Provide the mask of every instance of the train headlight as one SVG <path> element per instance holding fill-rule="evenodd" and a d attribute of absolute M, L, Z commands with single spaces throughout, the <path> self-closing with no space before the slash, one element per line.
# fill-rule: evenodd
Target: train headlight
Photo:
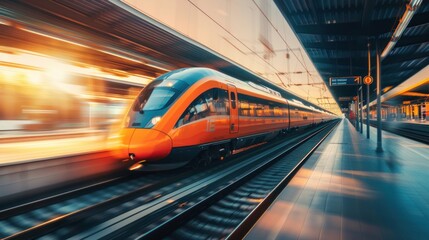
<path fill-rule="evenodd" d="M 158 123 L 161 119 L 161 118 L 162 117 L 158 116 L 151 119 L 152 126 L 153 125 L 154 125 Z"/>
<path fill-rule="evenodd" d="M 155 117 L 154 117 L 146 124 L 145 128 L 151 128 L 158 123 L 161 119 L 161 117 L 159 116 Z"/>

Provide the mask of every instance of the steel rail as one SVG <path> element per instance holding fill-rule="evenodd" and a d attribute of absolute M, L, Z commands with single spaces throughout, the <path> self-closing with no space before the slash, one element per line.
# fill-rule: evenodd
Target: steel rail
<path fill-rule="evenodd" d="M 176 182 L 181 179 L 186 178 L 191 174 L 190 170 L 185 172 L 166 179 L 164 179 L 158 182 L 153 182 L 132 191 L 125 194 L 114 197 L 102 202 L 97 203 L 80 209 L 66 214 L 61 215 L 51 220 L 42 223 L 24 230 L 3 238 L 4 240 L 15 239 L 27 239 L 39 237 L 53 231 L 58 228 L 67 224 L 71 224 L 77 222 L 101 211 L 112 206 L 119 204 L 130 199 L 150 192 L 158 189 L 164 186 L 169 185 Z M 153 197 L 157 199 L 157 196 Z"/>
<path fill-rule="evenodd" d="M 74 189 L 64 192 L 32 201 L 28 202 L 15 206 L 0 210 L 0 220 L 2 220 L 27 212 L 55 203 L 67 200 L 77 196 L 85 194 L 120 182 L 125 180 L 126 177 L 117 177 L 110 179 L 106 180 L 89 185 Z"/>
<path fill-rule="evenodd" d="M 268 160 L 256 168 L 244 173 L 239 177 L 225 186 L 215 192 L 208 197 L 196 203 L 187 209 L 181 212 L 175 216 L 165 221 L 161 224 L 155 228 L 136 237 L 136 239 L 158 239 L 162 238 L 166 236 L 175 230 L 185 222 L 190 220 L 197 214 L 205 209 L 209 206 L 223 198 L 227 194 L 241 186 L 249 180 L 258 174 L 264 171 L 271 166 L 285 155 L 291 152 L 302 144 L 313 138 L 316 135 L 332 125 L 328 123 L 328 125 L 295 143 L 291 146 L 286 149 L 276 153 Z"/>
<path fill-rule="evenodd" d="M 405 137 L 413 140 L 427 144 L 429 144 L 429 125 L 425 124 L 402 123 L 400 122 L 390 123 L 388 122 L 382 122 L 382 129 L 385 131 Z M 374 121 L 370 121 L 370 125 L 374 127 L 376 127 L 375 123 Z M 420 129 L 412 129 L 409 127 L 420 127 Z M 397 126 L 393 126 L 394 123 Z"/>
<path fill-rule="evenodd" d="M 54 219 L 50 220 L 9 236 L 4 239 L 12 239 L 33 238 L 48 234 L 64 226 L 72 226 L 72 224 L 101 212 L 109 208 L 114 207 L 143 195 L 148 194 L 152 191 L 158 190 L 167 185 L 172 185 L 181 180 L 184 180 L 191 176 L 195 172 L 188 172 L 166 179 L 160 183 L 154 183 L 143 187 L 129 193 L 112 198 L 106 201 L 95 204 L 70 213 L 61 215 Z M 238 165 L 236 161 L 228 161 L 216 170 L 210 169 L 214 172 L 223 169 L 222 171 L 227 170 L 231 170 L 229 166 Z M 147 200 L 148 202 L 158 200 L 165 196 L 155 196 Z M 280 144 L 273 147 L 275 149 L 279 149 L 284 146 Z M 256 154 L 265 157 L 273 152 L 262 154 Z M 201 176 L 201 181 L 204 181 L 204 172 Z M 187 190 L 188 192 L 182 196 L 184 196 L 193 190 Z M 243 157 L 245 157 L 247 153 L 243 152 Z M 253 163 L 247 163 L 249 166 Z M 205 174 L 206 176 L 211 174 Z"/>
<path fill-rule="evenodd" d="M 299 170 L 310 157 L 314 152 L 320 145 L 329 135 L 335 128 L 339 122 L 337 122 L 316 144 L 299 162 L 281 181 L 253 210 L 225 239 L 239 239 L 243 238 L 257 221 L 268 208 L 296 174 Z"/>

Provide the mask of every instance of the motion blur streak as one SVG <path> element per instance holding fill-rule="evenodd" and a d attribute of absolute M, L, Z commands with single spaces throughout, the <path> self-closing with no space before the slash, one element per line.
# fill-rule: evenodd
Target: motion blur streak
<path fill-rule="evenodd" d="M 104 72 L 102 68 L 83 63 L 55 58 L 39 53 L 1 46 L 0 51 L 0 141 L 1 145 L 0 150 L 1 157 L 0 164 L 87 152 L 104 150 L 115 146 L 114 135 L 108 133 L 119 123 L 129 102 L 140 90 L 151 79 L 143 76 L 127 75 L 116 75 Z"/>

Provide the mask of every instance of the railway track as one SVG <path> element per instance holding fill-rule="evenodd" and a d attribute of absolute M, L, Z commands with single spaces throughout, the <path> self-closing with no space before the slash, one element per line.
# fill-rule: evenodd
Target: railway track
<path fill-rule="evenodd" d="M 219 191 L 227 195 L 224 189 L 232 189 L 229 184 L 238 188 L 244 183 L 242 179 L 255 179 L 255 174 L 266 168 L 271 165 L 286 152 L 298 148 L 304 137 L 308 143 L 315 133 L 309 132 L 297 132 L 295 137 L 289 134 L 287 141 L 260 147 L 256 150 L 250 150 L 239 154 L 228 161 L 204 171 L 186 171 L 181 174 L 172 175 L 159 173 L 151 176 L 158 176 L 153 178 L 146 176 L 125 181 L 115 180 L 96 186 L 91 186 L 83 190 L 61 196 L 55 196 L 48 200 L 37 203 L 35 207 L 25 206 L 25 210 L 21 206 L 5 211 L 6 215 L 0 219 L 0 236 L 6 239 L 16 239 L 29 238 L 62 239 L 69 238 L 76 239 L 125 238 L 151 238 L 166 237 L 165 232 L 172 238 L 180 238 L 178 227 L 176 221 L 191 221 L 190 216 L 195 216 L 201 210 L 201 206 L 209 206 L 215 203 L 213 195 L 218 196 Z M 235 202 L 233 206 L 246 206 L 245 203 Z M 317 128 L 319 133 L 331 125 Z M 261 187 L 261 198 L 267 191 Z M 243 173 L 255 172 L 244 178 Z M 284 177 L 285 173 L 281 171 L 276 174 Z M 236 200 L 239 195 L 229 197 Z M 246 189 L 254 189 L 251 184 Z"/>
<path fill-rule="evenodd" d="M 156 239 L 160 238 L 173 239 L 239 239 L 243 237 L 268 207 L 306 160 L 334 128 L 334 123 L 319 130 L 303 139 L 272 155 L 270 159 L 257 167 L 241 174 L 225 185 L 212 192 L 209 196 L 194 204 L 186 210 L 175 216 L 148 232 L 139 232 L 129 237 L 129 239 Z"/>
<path fill-rule="evenodd" d="M 179 175 L 174 175 L 163 173 L 138 176 L 134 175 L 115 178 L 68 191 L 25 203 L 5 209 L 0 210 L 0 238 L 5 239 L 14 239 L 33 238 L 47 233 L 60 226 L 78 221 L 84 218 L 90 214 L 96 212 L 100 209 L 110 206 L 126 198 L 159 188 L 189 173 L 189 172 Z"/>
<path fill-rule="evenodd" d="M 417 124 L 402 122 L 394 122 L 382 121 L 382 129 L 389 132 L 396 134 L 424 143 L 429 144 L 429 125 L 427 124 Z M 371 126 L 376 127 L 377 122 L 371 119 L 370 124 Z"/>

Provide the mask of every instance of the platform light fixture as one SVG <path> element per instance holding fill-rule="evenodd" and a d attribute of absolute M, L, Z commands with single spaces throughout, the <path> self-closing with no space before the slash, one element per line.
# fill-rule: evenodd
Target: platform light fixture
<path fill-rule="evenodd" d="M 133 62 L 140 64 L 143 64 L 150 67 L 167 72 L 171 70 L 149 63 L 141 59 L 145 57 L 135 55 L 117 48 L 100 49 L 80 43 L 73 41 L 60 37 L 38 30 L 27 27 L 18 27 L 18 29 L 31 33 L 38 35 L 56 40 L 74 45 L 85 48 L 92 49 L 99 52 L 113 56 Z M 12 25 L 9 20 L 0 18 L 0 25 Z"/>
<path fill-rule="evenodd" d="M 390 52 L 393 48 L 402 35 L 403 31 L 405 30 L 416 11 L 421 4 L 422 0 L 410 0 L 409 4 L 407 4 L 405 13 L 404 14 L 400 20 L 398 25 L 393 34 L 391 38 L 381 55 L 381 59 L 383 60 Z"/>
<path fill-rule="evenodd" d="M 89 46 L 72 41 L 59 37 L 51 35 L 51 34 L 43 32 L 39 30 L 32 29 L 28 27 L 18 27 L 19 30 L 25 31 L 31 33 L 48 38 L 49 38 L 63 42 L 78 46 L 86 48 L 90 48 Z"/>

